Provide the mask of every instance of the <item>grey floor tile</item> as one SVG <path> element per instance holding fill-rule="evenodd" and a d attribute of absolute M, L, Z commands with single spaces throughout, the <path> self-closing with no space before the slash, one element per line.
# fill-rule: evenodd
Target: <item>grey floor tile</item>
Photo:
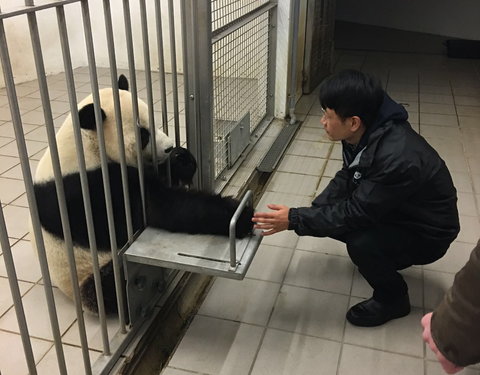
<path fill-rule="evenodd" d="M 480 97 L 472 96 L 466 96 L 456 95 L 455 98 L 455 102 L 457 105 L 474 106 L 480 106 Z"/>
<path fill-rule="evenodd" d="M 13 375 L 28 374 L 28 369 L 24 354 L 21 336 L 17 334 L 0 330 L 0 359 L 2 375 Z M 53 342 L 41 340 L 35 338 L 31 338 L 32 348 L 35 361 L 39 361 L 49 350 L 53 346 Z"/>
<path fill-rule="evenodd" d="M 25 191 L 25 187 L 23 181 L 19 180 L 6 178 L 4 177 L 0 177 L 0 199 L 2 203 L 8 204 L 10 203 L 22 195 Z"/>
<path fill-rule="evenodd" d="M 340 352 L 340 343 L 324 340 L 317 338 L 269 329 L 268 329 L 252 370 L 251 375 L 262 375 L 266 374 L 285 375 L 328 375 L 335 374 L 337 367 L 338 359 Z"/>
<path fill-rule="evenodd" d="M 324 168 L 327 160 L 325 159 L 314 157 L 308 157 L 292 155 L 285 155 L 280 163 L 277 168 L 278 173 L 279 172 L 294 173 L 299 174 L 317 176 L 321 175 Z"/>
<path fill-rule="evenodd" d="M 451 172 L 451 174 L 455 187 L 456 188 L 458 192 L 469 193 L 473 193 L 473 186 L 471 177 L 469 173 L 463 172 Z"/>
<path fill-rule="evenodd" d="M 469 171 L 469 167 L 467 161 L 467 159 L 462 155 L 441 155 L 450 170 L 454 172 L 467 172 Z"/>
<path fill-rule="evenodd" d="M 18 280 L 34 283 L 38 282 L 41 278 L 41 272 L 37 253 L 33 248 L 30 241 L 26 240 L 21 240 L 16 243 L 11 248 Z M 2 261 L 0 264 L 0 276 L 7 277 L 6 267 Z"/>
<path fill-rule="evenodd" d="M 421 113 L 420 118 L 420 126 L 424 125 L 451 126 L 458 126 L 458 120 L 456 115 L 449 113 L 445 114 L 427 113 Z"/>
<path fill-rule="evenodd" d="M 348 257 L 346 246 L 343 242 L 330 238 L 326 237 L 320 238 L 321 237 L 301 236 L 297 244 L 296 248 L 300 250 L 304 250 L 316 252 L 333 255 Z"/>
<path fill-rule="evenodd" d="M 469 243 L 465 243 L 457 241 L 454 241 L 443 257 L 437 261 L 433 263 L 423 266 L 425 270 L 429 270 L 452 273 L 456 273 L 466 264 L 475 245 Z"/>
<path fill-rule="evenodd" d="M 275 328 L 286 331 L 339 341 L 342 341 L 345 324 L 345 316 L 348 307 L 349 297 L 344 295 L 337 294 L 284 285 L 281 290 L 269 324 L 269 328 Z"/>
<path fill-rule="evenodd" d="M 473 244 L 476 244 L 479 238 L 480 228 L 478 217 L 464 216 L 460 214 L 460 232 L 457 238 L 458 241 L 465 242 Z"/>
<path fill-rule="evenodd" d="M 457 192 L 458 202 L 457 202 L 459 213 L 460 215 L 469 216 L 477 216 L 478 214 L 477 212 L 475 198 L 473 193 L 469 193 Z"/>
<path fill-rule="evenodd" d="M 421 103 L 428 103 L 447 104 L 453 104 L 454 102 L 453 97 L 452 95 L 432 94 L 423 93 L 421 94 L 420 95 L 420 99 Z"/>
<path fill-rule="evenodd" d="M 424 373 L 424 364 L 422 359 L 398 354 L 390 353 L 373 349 L 344 344 L 343 346 L 340 364 L 337 375 L 360 375 L 385 374 L 420 375 Z"/>
<path fill-rule="evenodd" d="M 0 136 L 4 137 L 8 137 L 10 138 L 15 139 L 15 133 L 14 128 L 11 122 L 7 122 L 0 126 Z M 22 127 L 24 134 L 26 134 L 31 131 L 37 128 L 39 126 L 35 125 L 32 125 L 24 123 L 23 122 Z"/>
<path fill-rule="evenodd" d="M 279 283 L 283 281 L 285 274 L 293 253 L 293 249 L 276 246 L 273 246 L 262 244 L 259 248 L 251 265 L 246 275 L 246 278 L 250 278 Z"/>
<path fill-rule="evenodd" d="M 298 140 L 294 140 L 289 147 L 286 152 L 287 155 L 293 155 L 309 157 L 327 158 L 331 148 L 332 148 L 332 143 L 314 142 Z"/>
<path fill-rule="evenodd" d="M 353 274 L 353 265 L 349 258 L 318 253 L 296 250 L 293 257 L 285 278 L 284 284 L 343 294 L 349 295 L 350 291 Z"/>
<path fill-rule="evenodd" d="M 67 345 L 63 345 L 63 348 L 68 374 L 77 375 L 82 375 L 86 373 L 83 360 L 82 352 L 82 348 Z M 55 374 L 58 370 L 57 356 L 55 348 L 52 347 L 42 360 L 37 365 L 37 370 L 39 375 L 48 375 Z M 92 365 L 97 360 L 101 353 L 97 351 L 90 350 L 89 354 L 90 361 Z"/>
<path fill-rule="evenodd" d="M 29 157 L 45 149 L 48 145 L 48 143 L 29 140 L 26 140 L 25 143 L 26 143 L 27 151 Z M 18 157 L 18 151 L 16 142 L 12 142 L 0 148 L 0 155 L 15 157 Z"/>
<path fill-rule="evenodd" d="M 434 138 L 441 137 L 439 138 L 454 139 L 460 140 L 461 136 L 460 129 L 455 127 L 445 126 L 426 125 L 422 125 L 420 129 L 420 133 L 423 137 Z"/>
<path fill-rule="evenodd" d="M 328 177 L 334 177 L 337 172 L 342 169 L 343 165 L 343 161 L 330 159 L 327 163 L 323 176 Z"/>
<path fill-rule="evenodd" d="M 11 293 L 10 284 L 5 274 L 5 277 L 0 277 L 0 316 L 1 316 L 10 309 L 13 308 L 13 301 Z M 33 285 L 32 283 L 22 282 L 24 281 L 18 281 L 18 286 L 20 290 L 20 294 L 23 296 Z M 0 261 L 3 265 L 3 255 L 0 255 Z"/>
<path fill-rule="evenodd" d="M 98 316 L 90 313 L 84 313 L 84 320 L 89 349 L 101 351 L 103 350 L 103 345 L 101 328 Z M 78 319 L 61 338 L 63 343 L 81 347 L 81 343 L 79 335 Z M 119 323 L 117 315 L 108 315 L 106 319 L 107 330 L 110 341 L 119 330 Z"/>
<path fill-rule="evenodd" d="M 445 294 L 452 285 L 454 278 L 454 274 L 449 273 L 426 270 L 424 270 L 424 289 L 425 307 L 426 311 L 430 311 L 437 307 L 442 300 Z"/>
<path fill-rule="evenodd" d="M 29 229 L 28 225 L 29 215 L 29 211 L 26 207 L 9 206 L 4 207 L 3 212 L 5 217 L 7 230 L 9 237 L 11 237 L 19 239 L 23 237 L 28 233 Z"/>
<path fill-rule="evenodd" d="M 214 317 L 259 325 L 266 325 L 278 294 L 280 288 L 280 284 L 258 280 L 248 279 L 241 280 L 217 279 L 208 294 L 198 313 Z"/>
<path fill-rule="evenodd" d="M 480 107 L 474 106 L 470 106 L 456 105 L 457 112 L 459 116 L 469 116 L 480 117 Z"/>
<path fill-rule="evenodd" d="M 35 285 L 32 289 L 30 289 L 22 299 L 24 306 L 27 323 L 30 335 L 39 338 L 47 340 L 53 340 L 50 324 L 46 324 L 49 320 L 45 295 L 43 286 L 39 285 Z M 75 312 L 72 301 L 70 300 L 56 288 L 53 288 L 60 330 L 60 334 L 65 333 L 69 327 L 73 324 L 76 319 Z M 0 318 L 0 329 L 7 330 L 18 333 L 19 331 L 15 312 L 11 309 L 5 315 Z"/>
<path fill-rule="evenodd" d="M 233 374 L 244 375 L 248 374 L 259 345 L 264 329 L 260 327 L 201 316 L 196 316 L 171 359 L 168 365 L 179 369 L 214 375 L 228 375 Z"/>
<path fill-rule="evenodd" d="M 267 191 L 272 192 L 286 193 L 310 197 L 313 196 L 320 178 L 319 176 L 314 176 L 300 175 L 291 173 L 277 172 L 273 176 L 266 188 Z"/>
<path fill-rule="evenodd" d="M 476 128 L 480 127 L 480 116 L 458 116 L 459 123 L 461 128 L 467 127 L 471 127 Z"/>
<path fill-rule="evenodd" d="M 410 355 L 418 357 L 423 357 L 423 350 L 422 329 L 420 322 L 423 315 L 423 309 L 413 307 L 409 315 L 399 319 L 395 319 L 379 327 L 357 327 L 349 323 L 346 325 L 344 341 L 345 343 L 357 345 L 394 353 Z M 352 297 L 350 307 L 363 300 Z"/>
<path fill-rule="evenodd" d="M 176 369 L 172 367 L 166 367 L 161 373 L 161 375 L 187 375 L 198 374 L 197 372 L 193 373 L 193 372 Z"/>

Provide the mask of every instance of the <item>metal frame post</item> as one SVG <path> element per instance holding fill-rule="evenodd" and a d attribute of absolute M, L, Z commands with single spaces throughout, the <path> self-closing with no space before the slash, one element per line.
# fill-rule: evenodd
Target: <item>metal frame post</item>
<path fill-rule="evenodd" d="M 211 193 L 214 189 L 214 176 L 213 133 L 212 125 L 213 119 L 213 88 L 211 12 L 211 0 L 183 0 L 186 14 L 186 30 L 187 52 L 188 72 L 184 72 L 188 77 L 188 95 L 189 101 L 188 110 L 186 114 L 187 138 L 188 147 L 197 160 L 199 168 L 194 181 L 195 186 Z"/>

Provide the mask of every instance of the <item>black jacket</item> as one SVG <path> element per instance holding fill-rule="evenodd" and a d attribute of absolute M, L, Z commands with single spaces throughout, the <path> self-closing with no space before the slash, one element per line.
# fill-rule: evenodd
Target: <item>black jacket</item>
<path fill-rule="evenodd" d="M 403 226 L 416 232 L 424 239 L 449 243 L 455 239 L 459 231 L 456 190 L 453 185 L 451 176 L 444 162 L 426 140 L 415 132 L 407 121 L 408 116 L 404 108 L 386 95 L 374 124 L 367 130 L 356 148 L 343 144 L 344 167 L 338 172 L 325 189 L 312 203 L 311 207 L 291 208 L 289 212 L 290 229 L 294 229 L 297 234 L 321 237 L 328 236 L 337 236 L 359 229 L 380 224 L 390 224 Z"/>

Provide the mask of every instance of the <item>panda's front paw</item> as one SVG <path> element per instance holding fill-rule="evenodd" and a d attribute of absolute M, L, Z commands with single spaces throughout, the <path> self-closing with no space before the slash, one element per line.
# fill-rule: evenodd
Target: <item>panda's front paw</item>
<path fill-rule="evenodd" d="M 252 218 L 254 213 L 254 209 L 252 207 L 248 206 L 244 208 L 244 209 L 239 217 L 237 221 L 236 228 L 236 236 L 237 238 L 241 238 L 246 237 L 246 236 L 251 234 L 253 229 L 253 225 Z"/>

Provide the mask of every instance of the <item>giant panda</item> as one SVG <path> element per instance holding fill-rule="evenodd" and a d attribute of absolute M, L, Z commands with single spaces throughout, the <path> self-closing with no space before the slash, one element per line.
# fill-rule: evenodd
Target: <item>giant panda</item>
<path fill-rule="evenodd" d="M 134 232 L 142 229 L 143 221 L 140 186 L 138 175 L 135 136 L 135 127 L 140 126 L 142 155 L 145 166 L 144 178 L 147 225 L 177 232 L 228 235 L 230 219 L 238 206 L 238 200 L 198 191 L 166 186 L 164 177 L 156 175 L 151 167 L 152 156 L 150 144 L 152 139 L 148 126 L 148 109 L 146 103 L 138 99 L 139 123 L 133 118 L 131 94 L 128 90 L 128 80 L 122 75 L 118 80 L 122 123 L 125 148 L 132 221 Z M 102 127 L 104 132 L 117 245 L 120 250 L 127 242 L 127 230 L 114 105 L 112 88 L 99 89 L 102 124 L 96 124 L 92 94 L 77 104 L 85 158 L 90 196 L 106 312 L 113 313 L 117 311 L 117 306 L 106 209 L 97 132 L 97 128 Z M 94 282 L 93 271 L 74 137 L 71 113 L 57 132 L 56 137 L 70 225 L 83 308 L 94 313 L 98 311 Z M 50 152 L 48 148 L 38 164 L 34 179 L 34 188 L 52 283 L 69 297 L 73 298 L 66 247 L 61 222 Z M 172 140 L 158 129 L 156 135 L 157 160 L 161 164 L 165 162 L 172 151 L 172 175 L 177 183 L 189 183 L 196 167 L 195 160 L 185 149 L 174 148 Z M 245 237 L 252 229 L 252 208 L 247 208 L 237 222 L 237 237 Z"/>

